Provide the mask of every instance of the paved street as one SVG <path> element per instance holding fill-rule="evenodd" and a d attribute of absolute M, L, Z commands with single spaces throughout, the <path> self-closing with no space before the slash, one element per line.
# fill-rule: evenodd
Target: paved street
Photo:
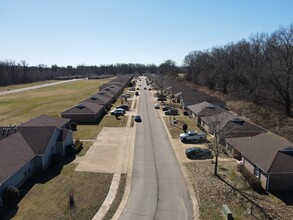
<path fill-rule="evenodd" d="M 0 92 L 0 96 L 8 95 L 11 94 L 19 92 L 23 92 L 25 91 L 37 89 L 46 87 L 51 86 L 62 84 L 78 80 L 83 80 L 81 79 L 74 79 L 70 80 L 59 81 L 51 83 L 50 83 L 34 86 L 28 87 L 17 89 L 6 91 Z"/>
<path fill-rule="evenodd" d="M 146 86 L 145 78 L 141 77 L 142 79 L 140 93 L 138 114 L 142 116 L 142 123 L 137 123 L 133 168 L 131 189 L 128 201 L 120 218 L 121 220 L 154 219 L 178 219 L 182 220 L 187 219 L 192 219 L 193 215 L 192 202 L 182 173 L 171 145 L 159 114 L 153 106 L 154 101 L 150 91 L 142 89 Z"/>

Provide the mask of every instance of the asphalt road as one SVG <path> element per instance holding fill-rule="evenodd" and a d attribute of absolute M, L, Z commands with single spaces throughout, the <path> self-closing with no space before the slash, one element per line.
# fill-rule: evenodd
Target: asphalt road
<path fill-rule="evenodd" d="M 39 85 L 28 87 L 17 89 L 6 91 L 0 92 L 0 96 L 8 95 L 11 94 L 19 92 L 27 91 L 30 90 L 37 89 L 45 87 L 57 85 L 66 83 L 78 80 L 83 80 L 81 79 L 71 79 L 73 80 L 68 80 L 55 82 L 46 84 Z"/>
<path fill-rule="evenodd" d="M 142 77 L 138 110 L 138 114 L 142 116 L 142 123 L 137 124 L 132 180 L 130 195 L 124 210 L 120 218 L 122 220 L 147 220 L 156 219 L 177 220 L 192 219 L 193 215 L 192 202 L 185 182 L 174 152 L 169 140 L 161 119 L 158 110 L 154 109 L 154 101 L 150 91 L 142 89 L 146 86 L 145 77 Z"/>

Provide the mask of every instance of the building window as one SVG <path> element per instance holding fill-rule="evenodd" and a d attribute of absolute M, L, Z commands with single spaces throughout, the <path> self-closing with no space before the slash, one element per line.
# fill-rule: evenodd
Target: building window
<path fill-rule="evenodd" d="M 255 166 L 254 169 L 254 175 L 258 177 L 259 177 L 259 168 Z"/>

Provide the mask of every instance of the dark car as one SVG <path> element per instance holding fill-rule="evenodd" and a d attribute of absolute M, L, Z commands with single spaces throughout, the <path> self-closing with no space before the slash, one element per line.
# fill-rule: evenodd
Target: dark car
<path fill-rule="evenodd" d="M 171 109 L 171 107 L 167 106 L 166 106 L 162 108 L 163 111 L 167 111 Z"/>
<path fill-rule="evenodd" d="M 201 148 L 197 147 L 192 147 L 194 148 L 189 148 L 185 150 L 186 157 L 190 159 L 212 159 L 213 157 L 212 152 L 208 149 Z"/>
<path fill-rule="evenodd" d="M 167 101 L 167 99 L 163 97 L 161 97 L 156 100 L 158 101 L 163 101 L 161 102 L 166 101 Z"/>
<path fill-rule="evenodd" d="M 141 116 L 137 115 L 135 116 L 134 117 L 135 122 L 142 122 Z"/>
<path fill-rule="evenodd" d="M 139 93 L 137 92 L 134 93 L 136 94 L 134 95 L 139 96 Z"/>
<path fill-rule="evenodd" d="M 124 109 L 125 111 L 129 111 L 129 106 L 127 105 L 119 105 L 121 106 L 117 106 L 116 109 L 120 108 L 118 109 Z"/>
<path fill-rule="evenodd" d="M 178 110 L 176 109 L 172 109 L 165 111 L 165 115 L 178 115 Z"/>

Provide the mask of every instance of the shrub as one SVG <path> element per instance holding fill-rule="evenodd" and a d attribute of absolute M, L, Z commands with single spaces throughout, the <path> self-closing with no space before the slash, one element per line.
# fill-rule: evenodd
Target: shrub
<path fill-rule="evenodd" d="M 10 186 L 8 187 L 4 190 L 2 198 L 3 198 L 3 202 L 5 206 L 16 206 L 18 203 L 20 198 L 20 194 L 18 189 L 17 188 L 13 186 Z"/>
<path fill-rule="evenodd" d="M 72 131 L 76 131 L 77 129 L 77 123 L 75 122 L 71 122 L 70 124 L 70 128 Z"/>
<path fill-rule="evenodd" d="M 182 129 L 185 133 L 186 132 L 188 128 L 188 126 L 185 122 L 185 124 L 183 124 Z"/>
<path fill-rule="evenodd" d="M 261 181 L 247 169 L 242 164 L 238 164 L 237 167 L 239 171 L 248 183 L 253 190 L 256 191 L 263 191 L 264 189 L 262 188 Z"/>
<path fill-rule="evenodd" d="M 76 139 L 73 145 L 74 152 L 75 154 L 80 152 L 83 146 L 83 142 L 78 139 Z"/>

